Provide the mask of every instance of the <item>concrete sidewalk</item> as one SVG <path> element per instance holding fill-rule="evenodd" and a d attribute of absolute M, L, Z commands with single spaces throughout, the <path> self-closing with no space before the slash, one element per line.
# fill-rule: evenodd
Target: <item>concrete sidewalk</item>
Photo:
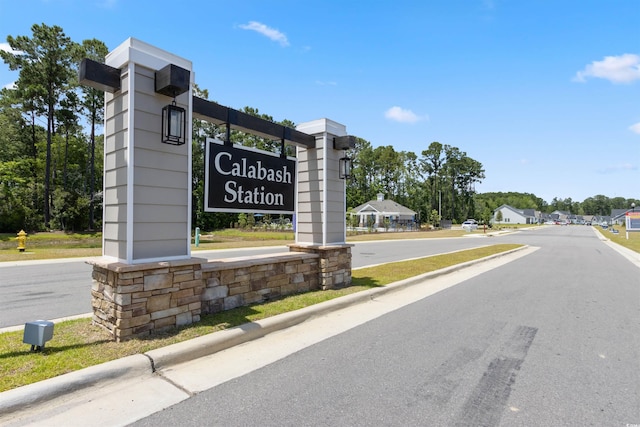
<path fill-rule="evenodd" d="M 187 399 L 197 393 L 285 357 L 303 348 L 454 285 L 483 272 L 532 253 L 538 248 L 523 247 L 512 251 L 473 261 L 391 284 L 382 288 L 375 288 L 298 310 L 211 334 L 185 342 L 95 366 L 13 390 L 0 393 L 0 426 L 67 426 L 91 424 L 105 426 L 126 425 Z"/>

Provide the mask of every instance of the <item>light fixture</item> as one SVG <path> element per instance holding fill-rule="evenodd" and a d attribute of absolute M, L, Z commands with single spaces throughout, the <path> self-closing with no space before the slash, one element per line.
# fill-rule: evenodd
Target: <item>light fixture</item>
<path fill-rule="evenodd" d="M 162 109 L 162 142 L 174 145 L 182 145 L 186 143 L 186 129 L 187 113 L 185 109 L 176 105 L 176 97 L 188 91 L 190 82 L 190 72 L 173 64 L 170 64 L 155 72 L 155 92 L 167 96 L 173 97 L 173 102 Z"/>
<path fill-rule="evenodd" d="M 186 110 L 176 105 L 175 98 L 172 104 L 165 106 L 162 110 L 162 142 L 165 143 L 175 145 L 183 145 L 186 141 Z"/>
<path fill-rule="evenodd" d="M 352 175 L 352 159 L 347 156 L 346 156 L 339 159 L 339 178 L 342 179 L 350 179 Z"/>
<path fill-rule="evenodd" d="M 347 150 L 355 147 L 355 136 L 346 135 L 348 136 L 335 137 L 333 141 L 334 149 L 340 150 L 340 149 L 344 151 L 344 156 L 339 159 L 339 179 L 350 179 L 352 176 L 352 171 L 353 165 L 352 160 L 347 154 Z"/>

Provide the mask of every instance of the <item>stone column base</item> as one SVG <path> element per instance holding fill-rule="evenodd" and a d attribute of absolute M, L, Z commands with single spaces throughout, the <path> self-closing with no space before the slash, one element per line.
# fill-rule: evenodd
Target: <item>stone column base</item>
<path fill-rule="evenodd" d="M 194 258 L 188 260 L 161 262 L 132 265 L 101 259 L 88 260 L 93 266 L 93 281 L 92 292 L 93 322 L 103 327 L 112 333 L 114 340 L 119 342 L 130 338 L 149 334 L 154 331 L 185 325 L 199 321 L 201 312 L 201 295 L 205 287 L 202 277 L 201 265 L 205 260 Z"/>
<path fill-rule="evenodd" d="M 355 245 L 349 244 L 333 245 L 329 246 L 315 245 L 306 245 L 292 244 L 288 246 L 291 252 L 300 252 L 316 254 L 320 256 L 319 281 L 320 288 L 324 290 L 350 286 L 352 281 L 351 275 L 352 267 L 352 261 L 351 248 Z"/>

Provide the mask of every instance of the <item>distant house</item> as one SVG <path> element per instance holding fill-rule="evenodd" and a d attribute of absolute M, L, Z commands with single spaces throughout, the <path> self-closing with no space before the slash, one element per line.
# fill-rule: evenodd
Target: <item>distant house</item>
<path fill-rule="evenodd" d="M 348 214 L 356 220 L 351 223 L 356 223 L 358 227 L 367 228 L 381 228 L 414 227 L 416 220 L 416 212 L 392 200 L 384 199 L 384 194 L 378 194 L 377 199 L 364 203 L 353 209 Z"/>
<path fill-rule="evenodd" d="M 494 210 L 492 221 L 493 224 L 535 224 L 539 222 L 540 214 L 533 209 L 517 209 L 505 204 Z M 498 221 L 498 217 L 502 217 L 500 221 Z"/>
<path fill-rule="evenodd" d="M 593 216 L 589 215 L 586 216 L 573 214 L 569 212 L 565 211 L 556 210 L 549 214 L 551 221 L 553 221 L 565 223 L 578 224 L 582 225 L 590 221 Z"/>
<path fill-rule="evenodd" d="M 611 218 L 612 217 L 608 216 L 597 215 L 593 217 L 592 221 L 592 225 L 596 225 L 609 224 L 611 220 Z"/>
<path fill-rule="evenodd" d="M 571 214 L 570 213 L 565 211 L 556 210 L 551 213 L 552 218 L 554 218 L 554 220 L 565 222 L 566 221 L 570 221 Z"/>
<path fill-rule="evenodd" d="M 625 219 L 626 213 L 632 211 L 632 209 L 612 209 L 610 217 L 610 224 L 613 225 L 620 225 L 625 224 Z"/>

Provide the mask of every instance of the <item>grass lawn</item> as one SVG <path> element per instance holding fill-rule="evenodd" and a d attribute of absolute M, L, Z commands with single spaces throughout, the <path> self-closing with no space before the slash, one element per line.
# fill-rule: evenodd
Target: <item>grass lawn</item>
<path fill-rule="evenodd" d="M 88 258 L 101 255 L 101 233 L 81 233 L 46 232 L 27 235 L 26 251 L 22 252 L 17 251 L 16 235 L 4 233 L 0 233 L 0 262 L 26 260 L 35 260 L 57 258 L 82 257 Z M 191 251 L 204 250 L 229 249 L 246 247 L 267 246 L 283 246 L 295 242 L 295 237 L 293 231 L 246 231 L 235 229 L 228 229 L 201 235 L 199 246 L 191 245 Z M 430 238 L 457 237 L 467 234 L 461 230 L 441 230 L 424 232 L 403 232 L 371 233 L 348 236 L 347 242 L 374 240 L 409 239 Z"/>
<path fill-rule="evenodd" d="M 144 338 L 133 339 L 120 343 L 115 343 L 103 329 L 92 324 L 91 319 L 79 319 L 55 324 L 53 339 L 47 343 L 42 352 L 30 352 L 30 346 L 22 342 L 23 331 L 0 333 L 0 392 L 4 391 L 133 354 L 137 354 L 225 329 L 305 307 L 342 296 L 412 277 L 424 273 L 514 249 L 522 245 L 500 244 L 443 255 L 432 256 L 416 260 L 398 262 L 355 270 L 352 274 L 352 285 L 341 289 L 309 292 L 290 296 L 266 303 L 239 308 L 211 315 L 204 315 L 200 322 L 180 328 L 176 328 Z"/>
<path fill-rule="evenodd" d="M 625 227 L 616 227 L 614 228 L 619 231 L 616 235 L 608 230 L 599 229 L 599 230 L 603 236 L 609 239 L 613 242 L 632 250 L 636 252 L 640 253 L 640 232 L 629 232 L 629 239 L 627 239 Z"/>

